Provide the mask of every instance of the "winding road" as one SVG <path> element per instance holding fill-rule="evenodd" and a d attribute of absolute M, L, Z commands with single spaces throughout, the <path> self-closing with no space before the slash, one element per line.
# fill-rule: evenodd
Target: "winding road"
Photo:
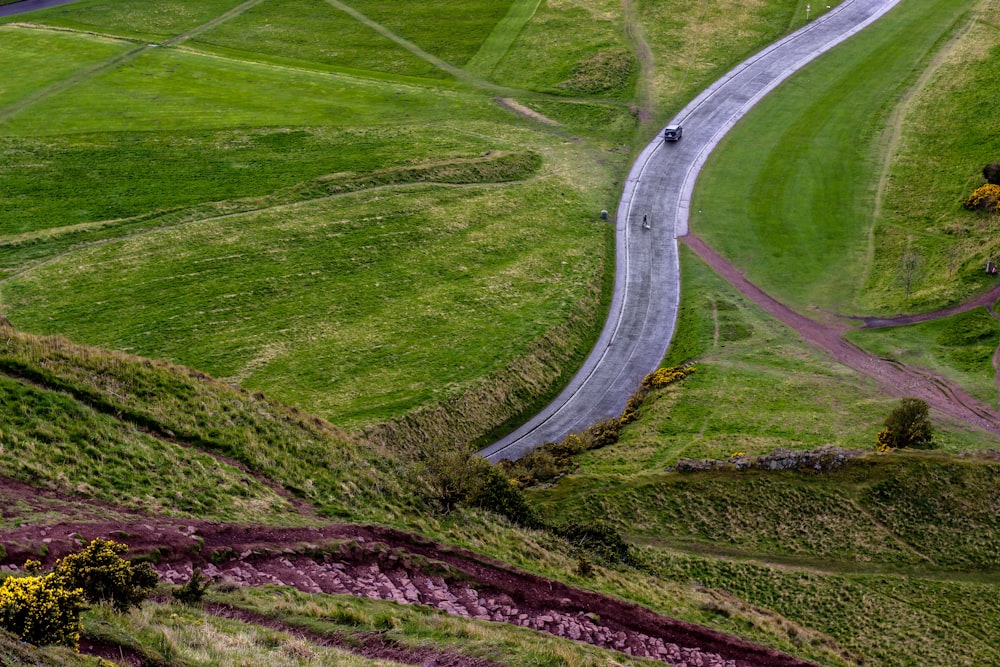
<path fill-rule="evenodd" d="M 615 286 L 608 319 L 595 347 L 569 385 L 549 405 L 520 428 L 479 453 L 490 461 L 517 459 L 543 443 L 560 441 L 564 436 L 621 413 L 629 396 L 637 389 L 642 378 L 661 364 L 674 330 L 679 302 L 680 275 L 677 238 L 687 234 L 690 200 L 698 173 L 719 141 L 751 107 L 797 70 L 889 12 L 901 0 L 846 0 L 836 8 L 746 60 L 709 87 L 678 114 L 674 121 L 684 125 L 684 139 L 668 145 L 657 136 L 639 155 L 628 176 L 616 215 L 616 265 Z M 650 228 L 644 228 L 643 219 L 648 218 Z"/>

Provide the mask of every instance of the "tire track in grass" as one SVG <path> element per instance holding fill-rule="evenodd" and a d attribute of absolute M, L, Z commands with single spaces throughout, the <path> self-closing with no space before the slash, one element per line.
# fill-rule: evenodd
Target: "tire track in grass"
<path fill-rule="evenodd" d="M 158 43 L 141 44 L 105 60 L 78 71 L 63 80 L 50 85 L 0 110 L 0 125 L 34 104 L 57 95 L 78 85 L 135 60 L 150 50 L 162 46 L 175 46 L 214 28 L 223 23 L 266 1 L 267 0 L 248 0 L 219 16 L 201 25 Z M 125 41 L 131 41 L 121 37 L 116 38 Z"/>
<path fill-rule="evenodd" d="M 461 81 L 478 88 L 483 88 L 500 92 L 504 89 L 489 82 L 426 51 L 414 43 L 406 39 L 352 7 L 338 0 L 325 0 L 329 5 L 347 14 L 359 22 L 400 46 L 412 54 Z"/>
<path fill-rule="evenodd" d="M 479 50 L 465 65 L 465 69 L 475 75 L 483 77 L 491 76 L 497 65 L 506 55 L 536 11 L 542 0 L 515 0 L 511 6 L 507 14 L 496 26 L 481 46 Z"/>
<path fill-rule="evenodd" d="M 639 67 L 639 72 L 636 93 L 640 121 L 644 123 L 654 116 L 654 102 L 652 81 L 654 60 L 653 53 L 645 37 L 641 22 L 638 15 L 639 11 L 634 0 L 624 0 L 622 4 L 625 36 L 632 45 Z"/>

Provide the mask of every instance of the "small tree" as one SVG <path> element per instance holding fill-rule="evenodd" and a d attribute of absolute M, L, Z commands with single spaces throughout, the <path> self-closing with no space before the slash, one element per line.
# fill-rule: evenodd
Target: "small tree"
<path fill-rule="evenodd" d="M 933 430 L 929 415 L 929 405 L 919 398 L 907 397 L 901 399 L 899 403 L 890 413 L 884 421 L 885 430 L 879 434 L 879 444 L 893 448 L 901 448 L 906 447 L 920 449 L 932 448 L 932 434 Z"/>
<path fill-rule="evenodd" d="M 194 605 L 202 601 L 206 592 L 211 584 L 211 579 L 202 575 L 201 568 L 194 568 L 188 582 L 182 586 L 176 588 L 171 591 L 172 597 L 181 602 L 188 605 Z"/>
<path fill-rule="evenodd" d="M 982 173 L 986 181 L 991 184 L 1000 185 L 1000 163 L 991 163 L 984 166 Z"/>
<path fill-rule="evenodd" d="M 137 607 L 151 592 L 158 582 L 157 574 L 149 563 L 131 563 L 120 557 L 128 551 L 128 546 L 98 537 L 81 550 L 57 561 L 52 573 L 66 589 L 81 589 L 89 602 L 108 602 L 117 610 L 123 612 L 132 607 Z"/>

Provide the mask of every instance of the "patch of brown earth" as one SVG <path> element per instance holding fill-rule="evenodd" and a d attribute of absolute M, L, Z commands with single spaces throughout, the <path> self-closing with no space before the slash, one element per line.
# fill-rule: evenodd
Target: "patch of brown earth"
<path fill-rule="evenodd" d="M 875 379 L 887 394 L 900 397 L 909 396 L 923 399 L 934 409 L 993 433 L 1000 434 L 1000 413 L 972 397 L 957 385 L 929 371 L 869 354 L 842 338 L 845 328 L 823 324 L 799 314 L 776 300 L 748 280 L 742 273 L 695 234 L 679 238 L 716 272 L 747 298 L 796 331 L 810 344 L 826 351 L 840 363 Z M 991 292 L 980 298 L 987 299 L 993 296 Z"/>
<path fill-rule="evenodd" d="M 77 548 L 81 541 L 108 536 L 128 544 L 133 554 L 156 553 L 162 578 L 175 583 L 185 582 L 195 567 L 202 567 L 203 573 L 241 585 L 278 584 L 293 586 L 303 591 L 360 595 L 407 604 L 429 605 L 448 613 L 498 622 L 507 622 L 634 655 L 658 659 L 670 665 L 701 665 L 705 667 L 804 667 L 812 664 L 719 632 L 655 614 L 643 607 L 530 574 L 473 552 L 432 542 L 420 536 L 384 527 L 334 524 L 323 528 L 280 529 L 216 524 L 169 519 L 151 519 L 134 523 L 97 521 L 89 523 L 60 522 L 46 527 L 22 526 L 2 531 L 0 539 L 8 549 L 7 562 L 0 569 L 9 570 L 41 554 L 47 564 Z"/>
<path fill-rule="evenodd" d="M 503 107 L 523 117 L 538 121 L 550 125 L 558 126 L 560 123 L 530 108 L 511 98 L 496 98 L 497 103 Z"/>

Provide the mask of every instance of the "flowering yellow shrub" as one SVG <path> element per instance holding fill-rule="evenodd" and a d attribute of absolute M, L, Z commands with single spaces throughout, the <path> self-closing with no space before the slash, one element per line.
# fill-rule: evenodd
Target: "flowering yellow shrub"
<path fill-rule="evenodd" d="M 24 641 L 37 645 L 57 644 L 76 648 L 79 640 L 80 625 L 80 612 L 86 607 L 83 591 L 79 589 L 65 589 L 53 574 L 43 576 L 11 577 L 0 583 L 0 626 L 17 635 Z"/>
<path fill-rule="evenodd" d="M 875 450 L 880 453 L 886 453 L 892 449 L 890 430 L 887 428 L 877 433 Z"/>
<path fill-rule="evenodd" d="M 648 390 L 661 388 L 676 381 L 683 379 L 688 375 L 696 370 L 694 366 L 688 367 L 679 367 L 661 368 L 647 375 L 642 382 L 642 388 Z"/>
<path fill-rule="evenodd" d="M 973 210 L 982 210 L 992 212 L 1000 212 L 1000 186 L 992 183 L 988 183 L 975 190 L 963 204 L 966 209 Z"/>
<path fill-rule="evenodd" d="M 119 611 L 127 611 L 130 607 L 137 606 L 145 599 L 156 585 L 158 580 L 157 574 L 149 563 L 131 563 L 120 557 L 128 551 L 128 546 L 98 537 L 81 550 L 57 561 L 53 573 L 65 587 L 82 589 L 86 599 L 92 602 L 109 602 Z"/>

